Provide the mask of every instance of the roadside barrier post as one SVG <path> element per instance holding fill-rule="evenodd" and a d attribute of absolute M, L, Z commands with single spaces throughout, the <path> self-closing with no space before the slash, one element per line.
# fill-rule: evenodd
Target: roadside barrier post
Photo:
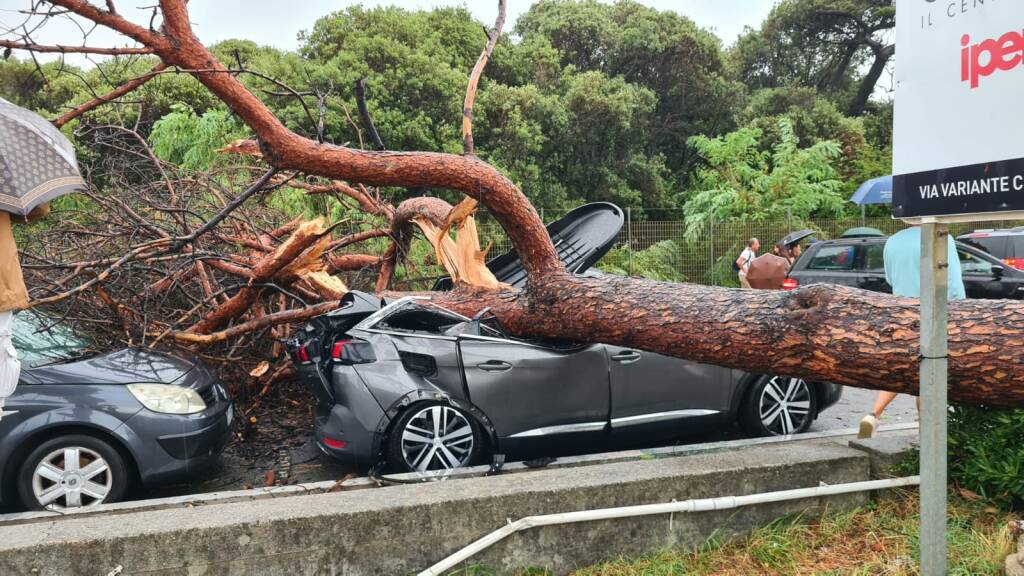
<path fill-rule="evenodd" d="M 923 222 L 921 235 L 920 364 L 920 474 L 922 479 L 920 489 L 920 542 L 921 574 L 925 576 L 946 574 L 947 558 L 946 521 L 947 505 L 947 367 L 948 305 L 947 296 L 948 272 L 948 226 L 929 219 Z"/>
<path fill-rule="evenodd" d="M 1018 136 L 1024 128 L 1024 117 L 1019 112 L 1019 96 L 1024 90 L 1024 60 L 1020 56 L 1024 18 L 1024 2 L 936 2 L 932 0 L 898 0 L 895 35 L 898 58 L 895 74 L 892 217 L 924 226 L 921 231 L 920 341 L 921 453 L 920 527 L 921 575 L 928 576 L 946 574 L 946 556 L 948 320 L 947 283 L 947 244 L 950 224 L 992 222 L 1018 218 L 1024 215 L 1024 141 Z M 964 342 L 958 337 L 954 344 L 957 348 Z"/>

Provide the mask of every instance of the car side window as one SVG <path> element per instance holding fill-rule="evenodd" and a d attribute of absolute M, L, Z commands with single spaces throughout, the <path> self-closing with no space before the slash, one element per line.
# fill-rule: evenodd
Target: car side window
<path fill-rule="evenodd" d="M 967 274 L 992 275 L 992 264 L 968 252 L 962 251 L 958 251 L 959 257 L 961 264 L 962 273 Z"/>
<path fill-rule="evenodd" d="M 884 264 L 884 244 L 868 244 L 864 246 L 865 251 L 863 268 L 867 272 L 884 273 L 885 269 Z"/>
<path fill-rule="evenodd" d="M 464 321 L 462 318 L 446 313 L 438 309 L 434 309 L 417 306 L 411 306 L 404 309 L 397 311 L 378 322 L 373 328 L 418 334 L 441 334 L 445 328 Z"/>
<path fill-rule="evenodd" d="M 853 270 L 855 261 L 855 251 L 854 246 L 847 245 L 841 246 L 826 246 L 819 249 L 808 265 L 808 269 L 815 270 Z"/>

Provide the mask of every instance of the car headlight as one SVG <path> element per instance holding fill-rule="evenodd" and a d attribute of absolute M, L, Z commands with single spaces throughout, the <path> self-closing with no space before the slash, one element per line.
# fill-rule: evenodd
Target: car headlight
<path fill-rule="evenodd" d="M 206 409 L 206 404 L 199 394 L 194 390 L 180 386 L 161 384 L 128 384 L 127 388 L 138 401 L 146 408 L 154 412 L 170 414 L 191 414 L 200 412 Z"/>

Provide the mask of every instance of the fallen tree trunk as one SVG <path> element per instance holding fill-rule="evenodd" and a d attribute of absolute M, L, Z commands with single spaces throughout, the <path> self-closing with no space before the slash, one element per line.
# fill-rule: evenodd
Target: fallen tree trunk
<path fill-rule="evenodd" d="M 469 314 L 490 305 L 514 334 L 607 342 L 755 372 L 767 372 L 910 393 L 916 392 L 918 357 L 918 309 L 915 301 L 836 287 L 814 286 L 789 293 L 749 291 L 660 283 L 634 278 L 579 279 L 567 275 L 535 209 L 517 187 L 493 167 L 472 155 L 469 141 L 464 155 L 417 152 L 365 151 L 323 143 L 292 132 L 273 113 L 204 47 L 191 31 L 186 0 L 159 0 L 163 24 L 159 30 L 145 28 L 83 0 L 51 0 L 51 4 L 131 38 L 166 64 L 188 72 L 232 109 L 255 133 L 263 159 L 277 170 L 293 170 L 351 183 L 412 188 L 445 188 L 459 191 L 483 204 L 508 234 L 530 277 L 526 291 L 460 289 L 438 297 L 442 302 Z M 963 301 L 950 304 L 950 396 L 953 400 L 1003 406 L 1024 406 L 1024 369 L 1016 362 L 1024 347 L 1024 304 L 1015 302 Z M 379 286 L 386 286 L 401 246 L 401 238 L 382 260 Z M 219 329 L 238 314 L 221 314 L 206 318 L 199 333 Z M 222 306 L 251 303 L 251 290 Z M 106 279 L 102 274 L 76 291 Z M 111 264 L 112 270 L 132 255 Z M 253 279 L 261 277 L 255 269 L 249 274 Z"/>
<path fill-rule="evenodd" d="M 917 395 L 919 359 L 919 301 L 833 285 L 812 285 L 790 292 L 717 288 L 611 276 L 583 279 L 556 273 L 524 290 L 491 291 L 463 287 L 434 298 L 438 303 L 470 316 L 489 305 L 509 332 L 518 336 L 604 342 L 753 372 L 777 374 Z M 949 304 L 949 397 L 952 401 L 1008 407 L 1024 407 L 1024 336 L 1024 303 L 1016 301 L 960 300 Z"/>

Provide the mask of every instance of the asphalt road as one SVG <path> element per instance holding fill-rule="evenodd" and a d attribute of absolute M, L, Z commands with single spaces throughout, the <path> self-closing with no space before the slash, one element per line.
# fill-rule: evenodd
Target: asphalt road
<path fill-rule="evenodd" d="M 845 387 L 842 397 L 838 403 L 822 413 L 819 418 L 812 426 L 811 431 L 818 431 L 857 427 L 861 418 L 870 410 L 874 402 L 876 392 L 859 388 Z M 915 398 L 907 395 L 899 395 L 887 409 L 882 417 L 882 425 L 912 422 L 916 421 L 917 417 Z"/>

